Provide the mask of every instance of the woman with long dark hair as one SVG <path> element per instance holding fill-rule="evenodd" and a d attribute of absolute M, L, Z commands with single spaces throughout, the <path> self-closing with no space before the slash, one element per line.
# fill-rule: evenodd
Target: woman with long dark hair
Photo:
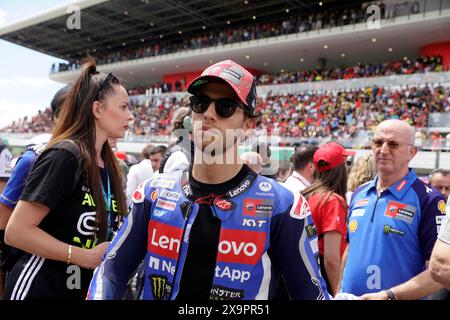
<path fill-rule="evenodd" d="M 337 292 L 339 281 L 341 266 L 341 259 L 347 245 L 345 238 L 346 236 L 346 221 L 348 208 L 346 203 L 345 196 L 347 189 L 347 176 L 346 157 L 354 154 L 354 152 L 348 151 L 334 141 L 321 146 L 314 152 L 313 161 L 316 167 L 315 177 L 313 183 L 308 187 L 302 193 L 307 200 L 311 210 L 314 223 L 318 230 L 320 266 L 322 274 L 327 283 L 329 293 L 334 296 Z"/>
<path fill-rule="evenodd" d="M 85 299 L 92 274 L 92 270 L 97 267 L 112 237 L 119 216 L 126 214 L 126 202 L 121 183 L 121 175 L 114 155 L 108 142 L 108 138 L 122 138 L 133 117 L 128 107 L 128 93 L 115 76 L 97 72 L 94 59 L 88 58 L 79 77 L 67 94 L 52 137 L 44 152 L 40 155 L 28 177 L 24 190 L 6 228 L 5 242 L 25 252 L 15 264 L 8 279 L 4 298 L 13 300 L 34 299 Z"/>

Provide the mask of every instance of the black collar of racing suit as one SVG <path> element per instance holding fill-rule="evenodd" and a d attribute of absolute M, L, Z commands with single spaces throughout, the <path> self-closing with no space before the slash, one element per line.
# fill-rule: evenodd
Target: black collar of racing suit
<path fill-rule="evenodd" d="M 226 190 L 222 193 L 221 199 L 226 198 L 232 198 L 237 196 L 241 194 L 247 190 L 253 183 L 257 179 L 257 174 L 253 170 L 249 169 L 247 175 L 230 189 Z M 194 196 L 190 185 L 189 178 L 190 172 L 192 172 L 192 166 L 190 166 L 188 170 L 183 171 L 181 178 L 181 186 L 184 194 L 189 200 L 194 201 Z"/>
<path fill-rule="evenodd" d="M 257 174 L 247 166 L 243 165 L 247 168 L 242 168 L 239 174 L 241 177 L 236 176 L 225 183 L 230 185 L 230 189 L 220 190 L 220 195 L 211 194 L 203 197 L 198 197 L 193 193 L 191 184 L 193 178 L 189 176 L 192 171 L 192 166 L 181 174 L 181 187 L 185 196 L 191 203 L 189 205 L 185 203 L 182 208 L 183 214 L 186 218 L 193 203 L 199 205 L 201 204 L 210 206 L 214 216 L 223 221 L 227 220 L 235 213 L 236 203 L 230 199 L 236 197 L 246 192 L 251 186 L 257 178 Z M 242 170 L 247 171 L 241 174 Z"/>

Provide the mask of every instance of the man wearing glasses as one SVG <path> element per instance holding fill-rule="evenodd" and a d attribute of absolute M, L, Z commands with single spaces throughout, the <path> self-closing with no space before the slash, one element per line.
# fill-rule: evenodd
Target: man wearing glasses
<path fill-rule="evenodd" d="M 409 168 L 409 163 L 417 153 L 417 149 L 414 145 L 414 130 L 408 123 L 398 120 L 388 120 L 379 124 L 376 129 L 372 143 L 372 149 L 374 153 L 377 175 L 374 179 L 355 190 L 349 208 L 348 230 L 349 244 L 346 262 L 341 285 L 341 292 L 354 294 L 364 299 L 393 300 L 398 299 L 420 299 L 442 288 L 431 279 L 428 264 L 437 236 L 438 229 L 445 213 L 445 205 L 444 198 L 440 193 L 424 184 L 416 175 L 413 169 Z"/>
<path fill-rule="evenodd" d="M 320 275 L 317 260 L 317 232 L 313 224 L 309 208 L 303 197 L 294 203 L 294 195 L 275 181 L 258 175 L 238 159 L 238 145 L 244 131 L 255 128 L 256 89 L 254 79 L 251 73 L 233 61 L 227 60 L 211 66 L 203 71 L 202 75 L 193 81 L 188 88 L 193 123 L 194 161 L 188 170 L 163 173 L 138 188 L 133 196 L 133 208 L 109 248 L 91 283 L 88 299 L 121 299 L 126 288 L 127 282 L 143 258 L 146 268 L 142 299 L 163 300 L 173 299 L 182 300 L 239 300 L 272 299 L 282 274 L 288 287 L 290 297 L 294 299 L 328 299 L 325 282 Z"/>

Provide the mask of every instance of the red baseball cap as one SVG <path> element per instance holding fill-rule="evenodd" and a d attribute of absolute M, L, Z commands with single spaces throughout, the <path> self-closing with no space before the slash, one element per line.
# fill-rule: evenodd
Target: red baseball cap
<path fill-rule="evenodd" d="M 213 78 L 224 80 L 233 90 L 237 95 L 243 104 L 247 107 L 251 114 L 254 113 L 256 105 L 256 83 L 253 75 L 242 66 L 231 60 L 226 60 L 217 63 L 205 69 L 200 76 L 194 79 L 188 86 L 187 91 L 192 94 L 195 94 L 199 88 Z"/>
<path fill-rule="evenodd" d="M 313 161 L 315 165 L 319 172 L 323 172 L 334 168 L 345 162 L 347 156 L 352 156 L 357 153 L 354 151 L 347 150 L 337 143 L 335 142 L 330 142 L 320 146 L 315 152 L 313 156 Z M 320 160 L 322 160 L 328 163 L 326 166 L 319 166 L 318 164 Z"/>

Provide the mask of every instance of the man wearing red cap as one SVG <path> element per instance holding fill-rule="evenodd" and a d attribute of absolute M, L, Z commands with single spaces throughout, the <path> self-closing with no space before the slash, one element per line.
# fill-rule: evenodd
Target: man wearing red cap
<path fill-rule="evenodd" d="M 231 60 L 225 60 L 209 67 L 188 86 L 193 124 L 194 160 L 188 170 L 162 173 L 137 189 L 133 196 L 133 208 L 107 252 L 91 283 L 88 299 L 122 299 L 128 280 L 142 259 L 146 267 L 142 298 L 154 300 L 219 300 L 228 299 L 241 300 L 270 299 L 274 296 L 281 274 L 287 284 L 290 297 L 294 299 L 328 299 L 325 282 L 321 276 L 316 258 L 317 250 L 317 235 L 306 200 L 294 205 L 294 195 L 275 181 L 258 175 L 238 158 L 238 145 L 244 131 L 255 127 L 256 88 L 253 75 L 244 68 Z"/>
<path fill-rule="evenodd" d="M 341 285 L 341 292 L 360 296 L 364 299 L 390 300 L 401 299 L 405 300 L 418 299 L 425 297 L 441 288 L 431 277 L 428 264 L 440 225 L 445 215 L 445 203 L 443 195 L 423 183 L 416 175 L 413 169 L 409 168 L 409 163 L 418 151 L 414 143 L 414 129 L 404 121 L 391 119 L 381 122 L 376 129 L 372 143 L 372 149 L 374 153 L 377 175 L 374 179 L 355 190 L 350 205 L 348 225 L 349 239 L 348 253 Z"/>

